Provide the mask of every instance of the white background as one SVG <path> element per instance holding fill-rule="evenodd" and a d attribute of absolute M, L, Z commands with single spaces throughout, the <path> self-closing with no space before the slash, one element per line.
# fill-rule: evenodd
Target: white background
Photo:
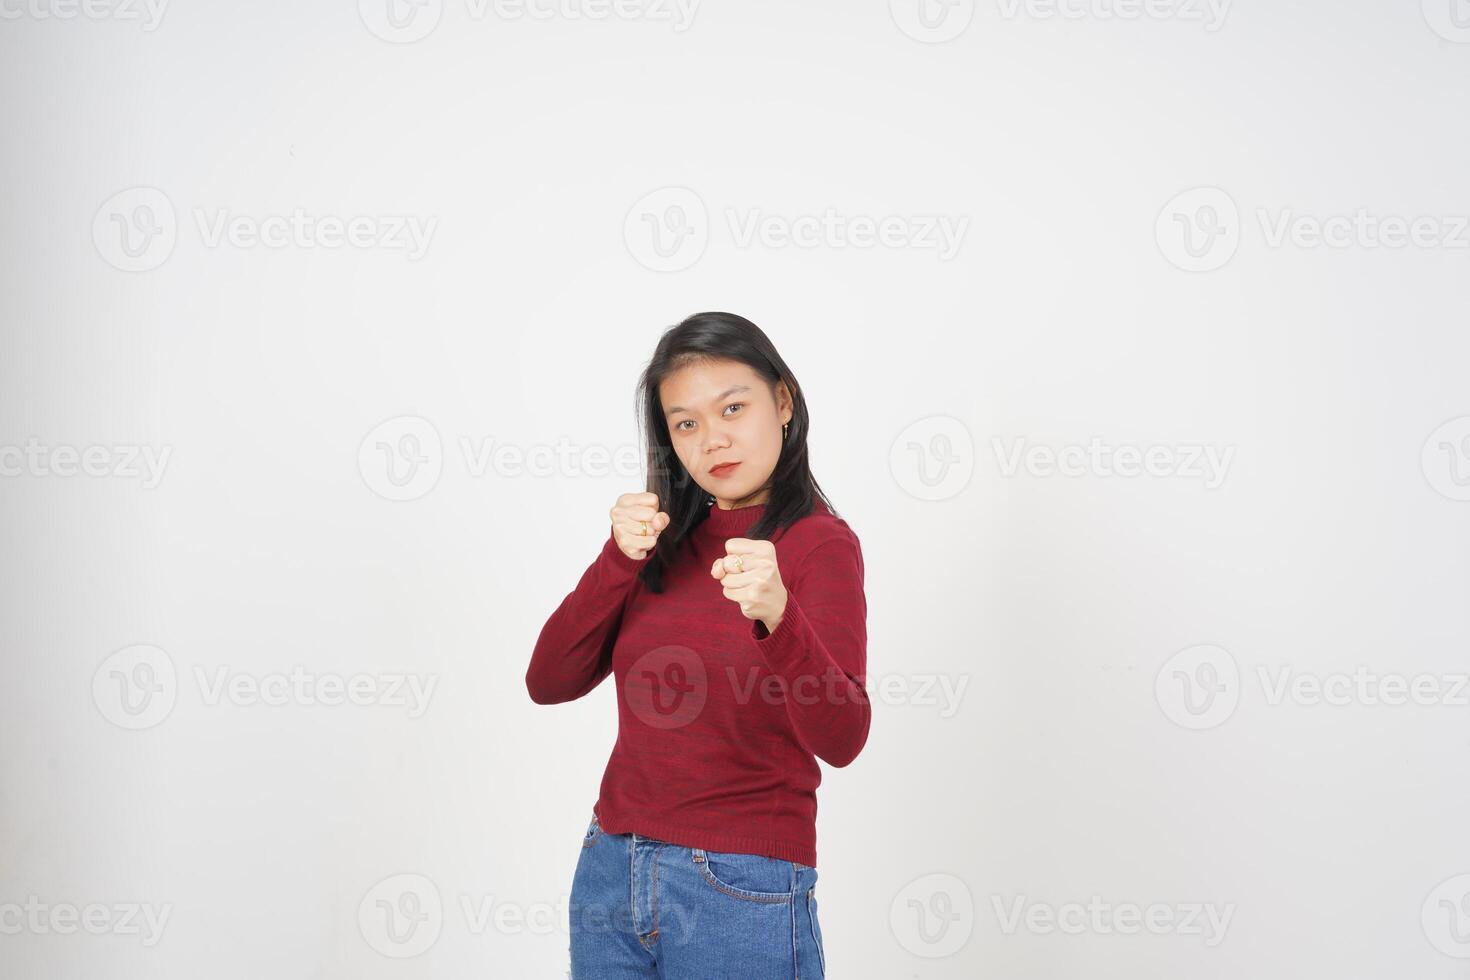
<path fill-rule="evenodd" d="M 1470 8 L 1368 1 L 1183 4 L 967 4 L 865 3 L 704 0 L 686 23 L 648 2 L 630 19 L 539 3 L 542 19 L 448 0 L 395 33 L 377 2 L 178 3 L 149 25 L 142 7 L 78 12 L 45 0 L 4 0 L 0 36 L 4 99 L 0 476 L 0 950 L 7 977 L 564 977 L 567 890 L 616 727 L 612 685 L 566 706 L 534 706 L 522 681 L 538 629 L 601 547 L 613 498 L 644 486 L 639 471 L 590 476 L 576 461 L 638 447 L 632 387 L 661 330 L 696 310 L 734 310 L 768 332 L 808 393 L 813 469 L 865 549 L 874 720 L 865 752 L 821 786 L 818 871 L 831 978 L 1464 978 L 1470 965 L 1469 707 L 1455 685 L 1469 667 L 1470 412 L 1466 195 Z M 308 218 L 434 221 L 426 249 L 210 241 L 208 225 L 222 214 L 246 227 L 299 208 Z M 215 678 L 263 679 L 299 668 L 313 677 L 431 678 L 427 709 L 212 696 Z M 919 234 L 895 245 L 783 244 L 778 231 L 830 211 L 845 221 L 966 222 L 957 253 L 943 256 Z M 1086 446 L 1159 448 L 1180 466 L 1152 475 L 1005 467 L 1013 448 Z M 373 926 L 377 896 L 406 882 L 443 904 L 412 947 Z M 390 445 L 414 432 L 436 478 L 398 501 L 369 437 L 384 422 Z M 1310 229 L 1364 209 L 1370 219 L 1429 219 L 1427 243 L 1391 247 L 1359 226 L 1337 245 L 1313 244 Z M 1044 922 L 1092 900 L 1160 907 L 1174 928 L 1127 933 L 1108 913 L 1068 933 Z M 1273 690 L 1280 677 L 1324 680 L 1358 670 L 1370 678 L 1335 705 Z M 130 728 L 115 685 L 152 665 L 160 716 Z M 474 462 L 485 443 L 571 454 L 538 474 Z M 105 906 L 97 935 L 23 917 L 30 897 L 48 910 Z M 1385 705 L 1378 682 L 1422 675 L 1439 700 Z M 1181 463 L 1193 446 L 1231 454 L 1215 486 Z M 1203 657 L 1220 683 L 1214 716 L 1184 686 Z M 65 448 L 109 447 L 100 473 L 65 475 Z M 122 917 L 128 902 L 169 911 L 156 942 Z M 168 456 L 155 481 L 123 465 L 125 449 Z M 1200 903 L 1230 914 L 1223 935 L 1186 916 Z M 663 256 L 646 230 L 688 229 Z M 738 236 L 752 213 L 769 220 L 764 239 Z M 120 228 L 162 230 L 122 251 Z"/>

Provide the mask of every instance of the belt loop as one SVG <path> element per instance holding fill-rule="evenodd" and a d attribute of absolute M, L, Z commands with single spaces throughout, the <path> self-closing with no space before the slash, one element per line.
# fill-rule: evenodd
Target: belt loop
<path fill-rule="evenodd" d="M 704 849 L 692 847 L 690 849 L 692 863 L 707 863 L 706 855 Z"/>

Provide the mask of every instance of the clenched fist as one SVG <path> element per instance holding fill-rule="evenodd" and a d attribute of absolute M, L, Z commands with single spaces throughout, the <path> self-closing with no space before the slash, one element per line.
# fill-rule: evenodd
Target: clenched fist
<path fill-rule="evenodd" d="M 785 611 L 788 595 L 778 569 L 774 544 L 768 540 L 733 538 L 725 541 L 726 555 L 714 562 L 710 570 L 712 577 L 721 583 L 725 597 L 738 603 L 744 616 L 749 619 L 763 621 L 769 634 L 775 632 Z"/>
<path fill-rule="evenodd" d="M 629 557 L 635 559 L 645 558 L 655 546 L 659 533 L 669 525 L 671 517 L 658 509 L 658 496 L 651 492 L 621 494 L 609 512 L 615 542 L 620 550 Z"/>

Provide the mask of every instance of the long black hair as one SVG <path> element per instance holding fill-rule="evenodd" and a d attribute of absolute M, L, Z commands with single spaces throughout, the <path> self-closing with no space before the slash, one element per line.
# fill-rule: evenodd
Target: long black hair
<path fill-rule="evenodd" d="M 713 498 L 696 483 L 674 450 L 659 392 L 663 378 L 691 363 L 721 359 L 738 361 L 748 365 L 768 383 L 774 398 L 776 384 L 784 381 L 792 399 L 792 415 L 770 483 L 770 493 L 761 517 L 743 536 L 763 540 L 811 513 L 818 498 L 834 516 L 838 514 L 810 471 L 807 443 L 810 421 L 802 389 L 766 334 L 751 321 L 730 312 L 695 313 L 662 334 L 638 384 L 636 400 L 647 450 L 647 491 L 657 495 L 660 509 L 670 516 L 670 525 L 661 533 L 639 576 L 652 593 L 662 593 L 662 578 L 684 538 L 707 517 Z"/>

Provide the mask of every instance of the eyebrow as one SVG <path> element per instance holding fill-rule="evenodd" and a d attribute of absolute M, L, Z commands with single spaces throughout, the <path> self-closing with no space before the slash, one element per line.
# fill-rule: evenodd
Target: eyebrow
<path fill-rule="evenodd" d="M 720 402 L 732 395 L 737 393 L 751 391 L 750 387 L 744 384 L 733 386 L 715 397 L 712 401 L 714 404 Z M 690 410 L 681 406 L 675 406 L 666 409 L 665 414 L 667 416 L 681 412 L 689 412 Z"/>

